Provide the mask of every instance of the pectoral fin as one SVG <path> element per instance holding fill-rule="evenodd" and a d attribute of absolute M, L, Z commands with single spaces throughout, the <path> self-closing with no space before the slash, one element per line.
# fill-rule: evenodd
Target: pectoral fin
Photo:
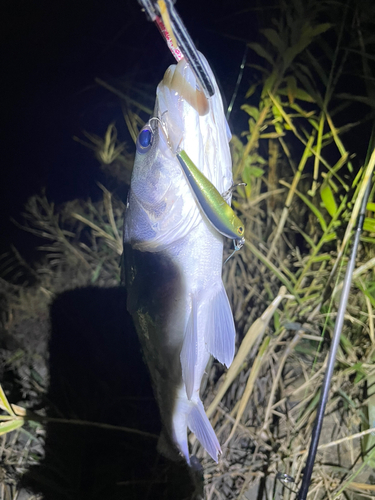
<path fill-rule="evenodd" d="M 216 292 L 211 297 L 207 305 L 209 313 L 208 319 L 204 335 L 207 349 L 219 362 L 229 367 L 233 360 L 235 348 L 235 327 L 232 313 L 226 292 L 222 283 L 218 286 Z"/>
<path fill-rule="evenodd" d="M 185 384 L 187 396 L 190 401 L 194 389 L 195 373 L 195 369 L 198 354 L 197 349 L 198 340 L 197 337 L 197 304 L 196 299 L 193 295 L 192 300 L 192 305 L 185 333 L 183 345 L 180 356 L 183 380 Z"/>

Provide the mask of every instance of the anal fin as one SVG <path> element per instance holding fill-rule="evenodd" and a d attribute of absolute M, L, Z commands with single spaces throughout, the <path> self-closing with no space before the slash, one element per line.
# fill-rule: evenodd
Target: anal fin
<path fill-rule="evenodd" d="M 222 283 L 217 288 L 210 298 L 207 305 L 209 314 L 204 336 L 208 351 L 221 363 L 229 367 L 233 360 L 235 348 L 235 328 L 233 316 L 228 298 L 226 292 Z"/>
<path fill-rule="evenodd" d="M 182 349 L 180 354 L 180 358 L 182 370 L 182 375 L 185 386 L 188 399 L 190 400 L 193 394 L 195 378 L 195 368 L 197 361 L 198 352 L 197 323 L 197 306 L 196 299 L 193 294 L 192 301 L 192 306 L 186 329 Z"/>
<path fill-rule="evenodd" d="M 205 412 L 202 402 L 199 400 L 191 403 L 192 405 L 187 418 L 187 424 L 189 428 L 196 436 L 199 441 L 215 462 L 218 462 L 218 456 L 222 453 L 219 442 L 213 429 Z"/>

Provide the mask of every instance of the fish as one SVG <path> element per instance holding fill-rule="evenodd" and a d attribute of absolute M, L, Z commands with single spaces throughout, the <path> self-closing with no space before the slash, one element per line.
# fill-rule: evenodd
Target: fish
<path fill-rule="evenodd" d="M 231 136 L 217 82 L 207 60 L 200 54 L 205 69 L 211 77 L 216 92 L 208 99 L 199 88 L 199 83 L 185 59 L 169 67 L 157 88 L 155 106 L 153 115 L 139 133 L 136 144 L 136 153 L 124 222 L 124 251 L 125 285 L 127 289 L 127 308 L 133 318 L 145 359 L 148 366 L 160 412 L 163 428 L 158 447 L 160 452 L 172 459 L 182 458 L 190 465 L 188 429 L 193 433 L 211 457 L 217 462 L 221 453 L 221 447 L 204 409 L 200 396 L 201 381 L 211 355 L 228 368 L 232 362 L 235 350 L 235 326 L 229 301 L 222 280 L 224 235 L 216 228 L 197 199 L 198 190 L 189 183 L 179 156 L 189 165 L 189 160 L 218 192 L 225 195 L 225 202 L 229 206 L 231 201 L 232 165 L 229 143 Z"/>

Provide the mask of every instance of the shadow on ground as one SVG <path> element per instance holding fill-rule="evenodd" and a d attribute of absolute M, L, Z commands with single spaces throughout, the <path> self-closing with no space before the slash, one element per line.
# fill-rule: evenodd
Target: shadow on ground
<path fill-rule="evenodd" d="M 50 369 L 50 385 L 48 395 L 48 416 L 98 422 L 137 429 L 157 436 L 161 428 L 159 413 L 152 391 L 149 375 L 143 360 L 137 336 L 130 316 L 126 310 L 126 291 L 121 287 L 108 289 L 98 288 L 86 288 L 65 292 L 56 299 L 51 308 Z M 157 439 L 120 431 L 58 423 L 50 423 L 47 427 L 45 457 L 40 465 L 32 467 L 25 477 L 25 485 L 36 492 L 41 492 L 46 500 L 84 500 L 150 499 L 180 500 L 190 498 L 194 491 L 188 468 L 183 464 L 170 462 L 156 452 Z"/>

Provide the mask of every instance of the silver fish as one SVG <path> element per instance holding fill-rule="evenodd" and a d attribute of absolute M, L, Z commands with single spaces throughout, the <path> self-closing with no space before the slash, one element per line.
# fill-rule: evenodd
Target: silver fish
<path fill-rule="evenodd" d="M 159 450 L 170 456 L 177 451 L 190 464 L 187 434 L 188 428 L 193 432 L 209 454 L 216 462 L 221 452 L 220 444 L 206 415 L 199 393 L 202 377 L 211 354 L 228 368 L 233 360 L 235 345 L 235 329 L 232 312 L 222 280 L 223 237 L 209 222 L 199 206 L 176 156 L 176 151 L 183 149 L 199 169 L 222 194 L 232 187 L 232 165 L 229 147 L 230 133 L 224 114 L 222 100 L 215 78 L 205 58 L 201 56 L 206 69 L 214 83 L 215 95 L 207 100 L 203 93 L 199 91 L 194 74 L 184 60 L 169 67 L 157 89 L 154 116 L 140 132 L 124 224 L 124 249 L 126 284 L 128 291 L 128 309 L 133 317 L 151 375 L 164 429 L 163 438 L 159 443 Z"/>

